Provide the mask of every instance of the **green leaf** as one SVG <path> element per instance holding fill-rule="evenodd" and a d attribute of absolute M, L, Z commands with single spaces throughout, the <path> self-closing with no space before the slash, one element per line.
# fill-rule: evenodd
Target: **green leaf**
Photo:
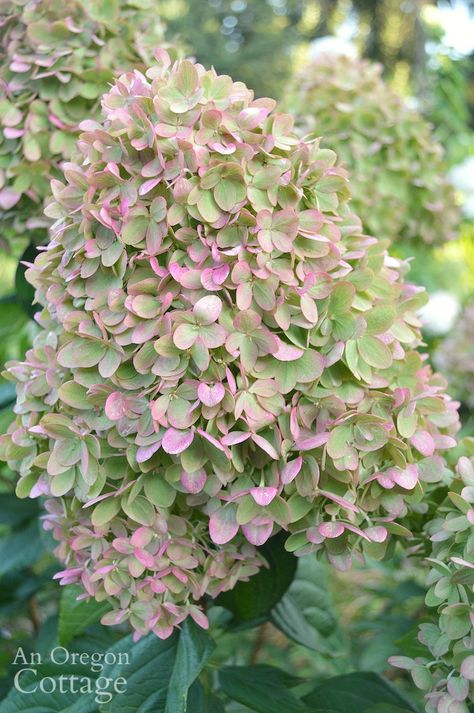
<path fill-rule="evenodd" d="M 27 521 L 36 516 L 39 512 L 38 502 L 34 499 L 25 499 L 21 500 L 13 494 L 4 493 L 0 495 L 0 524 L 8 525 L 12 527 L 19 527 Z"/>
<path fill-rule="evenodd" d="M 329 637 L 337 630 L 337 620 L 333 611 L 332 603 L 327 584 L 326 570 L 323 564 L 317 561 L 314 555 L 299 558 L 297 571 L 296 575 L 287 592 L 274 608 L 271 613 L 271 622 L 281 631 L 292 640 L 313 650 L 328 654 L 334 653 L 334 643 Z"/>
<path fill-rule="evenodd" d="M 208 694 L 199 680 L 196 680 L 190 688 L 188 698 L 188 709 L 189 713 L 225 713 L 225 707 L 223 702 L 213 694 Z"/>
<path fill-rule="evenodd" d="M 55 683 L 55 690 L 51 692 L 42 692 L 39 687 L 39 677 L 33 673 L 26 672 L 21 675 L 20 681 L 21 687 L 25 690 L 32 689 L 36 684 L 37 690 L 26 694 L 13 686 L 8 695 L 0 705 L 0 713 L 96 713 L 97 707 L 92 694 L 81 694 L 69 692 L 60 692 L 60 679 L 57 675 L 52 677 Z M 94 683 L 91 679 L 91 690 L 94 690 Z M 85 685 L 83 680 L 80 685 Z"/>
<path fill-rule="evenodd" d="M 175 634 L 163 641 L 153 634 L 147 636 L 134 643 L 131 635 L 122 639 L 109 649 L 109 654 L 115 654 L 116 662 L 103 668 L 102 675 L 115 679 L 122 677 L 126 679 L 127 685 L 126 690 L 115 699 L 101 706 L 101 713 L 114 713 L 118 710 L 123 713 L 165 713 L 169 686 L 175 663 L 179 635 Z M 128 655 L 128 662 L 123 655 Z"/>
<path fill-rule="evenodd" d="M 176 658 L 170 682 L 166 706 L 166 713 L 194 713 L 194 709 L 188 706 L 188 691 L 203 669 L 215 647 L 214 642 L 204 630 L 188 618 L 182 627 L 179 637 Z"/>
<path fill-rule="evenodd" d="M 366 672 L 357 672 L 328 679 L 321 683 L 302 699 L 311 707 L 326 707 L 339 713 L 367 713 L 370 708 L 378 704 L 383 705 L 392 705 L 407 709 L 411 711 L 416 711 L 415 707 L 394 687 L 383 678 L 377 674 Z"/>
<path fill-rule="evenodd" d="M 27 267 L 23 262 L 33 262 L 38 254 L 36 244 L 30 243 L 26 248 L 21 257 L 18 263 L 15 275 L 15 289 L 17 298 L 27 315 L 32 318 L 37 311 L 42 307 L 39 304 L 33 305 L 35 291 L 32 285 L 26 280 L 25 275 Z"/>
<path fill-rule="evenodd" d="M 306 713 L 310 709 L 288 689 L 298 683 L 300 679 L 290 676 L 280 669 L 265 665 L 254 665 L 252 666 L 226 666 L 220 669 L 218 676 L 220 688 L 228 697 L 259 713 Z"/>
<path fill-rule="evenodd" d="M 40 536 L 38 520 L 34 519 L 27 526 L 1 539 L 0 540 L 0 576 L 8 572 L 32 565 L 39 557 L 43 549 Z"/>
<path fill-rule="evenodd" d="M 94 599 L 77 601 L 77 596 L 83 593 L 83 589 L 75 585 L 69 585 L 62 590 L 59 613 L 59 617 L 58 636 L 60 645 L 65 646 L 76 636 L 81 633 L 91 625 L 99 620 L 101 616 L 111 608 L 109 602 L 98 602 Z"/>
<path fill-rule="evenodd" d="M 292 581 L 296 571 L 297 557 L 286 551 L 284 545 L 286 538 L 285 533 L 279 533 L 267 541 L 259 550 L 268 563 L 269 567 L 264 567 L 247 582 L 239 582 L 233 590 L 223 593 L 216 599 L 215 603 L 231 611 L 237 621 L 259 620 L 259 623 L 267 618 L 270 612 L 286 592 Z"/>

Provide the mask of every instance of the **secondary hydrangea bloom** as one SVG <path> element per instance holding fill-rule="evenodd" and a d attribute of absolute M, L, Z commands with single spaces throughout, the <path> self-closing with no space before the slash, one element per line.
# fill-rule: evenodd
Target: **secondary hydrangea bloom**
<path fill-rule="evenodd" d="M 450 391 L 470 408 L 474 408 L 474 303 L 467 305 L 457 322 L 454 329 L 441 343 L 435 352 L 433 358 L 436 365 L 449 379 Z"/>
<path fill-rule="evenodd" d="M 426 692 L 426 713 L 469 713 L 469 701 L 474 702 L 474 466 L 474 458 L 461 457 L 457 466 L 457 475 L 450 484 L 450 490 L 440 504 L 436 502 L 436 515 L 428 522 L 425 531 L 429 544 L 427 555 L 431 569 L 428 579 L 429 588 L 426 598 L 426 604 L 437 609 L 437 621 L 422 624 L 419 628 L 418 640 L 426 649 L 426 655 L 413 659 L 406 657 L 392 657 L 391 664 L 409 670 L 416 686 Z"/>
<path fill-rule="evenodd" d="M 431 484 L 444 478 L 443 450 L 452 446 L 458 425 L 456 406 L 444 393 L 445 385 L 414 348 L 421 342 L 416 311 L 425 299 L 421 289 L 403 283 L 404 264 L 387 256 L 382 244 L 362 233 L 359 220 L 347 211 L 348 182 L 332 151 L 296 138 L 291 116 L 276 113 L 273 99 L 258 99 L 242 84 L 186 60 L 172 65 L 166 51 L 157 51 L 157 63 L 144 75 L 138 72 L 123 75 L 103 101 L 105 122 L 85 121 L 80 141 L 83 163 L 65 165 L 65 183 L 53 180 L 54 201 L 46 212 L 56 220 L 51 241 L 27 272 L 43 310 L 36 316 L 43 329 L 24 362 L 8 364 L 8 376 L 18 383 L 17 418 L 3 439 L 2 454 L 20 474 L 19 496 L 52 496 L 47 523 L 61 543 L 58 553 L 67 565 L 63 582 L 81 582 L 89 595 L 110 598 L 115 608 L 105 622 L 129 618 L 135 629 L 165 635 L 189 613 L 198 616 L 196 606 L 204 593 L 212 596 L 255 571 L 262 562 L 255 549 L 280 530 L 290 533 L 285 546 L 298 554 L 321 551 L 338 567 L 348 567 L 353 553 L 384 554 L 389 535 L 410 534 L 398 522 Z"/>
<path fill-rule="evenodd" d="M 2 247 L 6 248 L 16 235 L 31 235 L 31 230 L 38 230 L 38 238 L 42 240 L 46 237 L 42 202 L 49 193 L 50 178 L 59 176 L 58 167 L 61 161 L 70 159 L 75 149 L 79 121 L 99 115 L 101 97 L 117 74 L 135 67 L 146 67 L 152 57 L 151 49 L 163 41 L 163 28 L 153 9 L 153 0 L 142 0 L 138 3 L 126 0 L 111 4 L 100 0 L 0 0 L 0 218 L 2 222 Z"/>
<path fill-rule="evenodd" d="M 429 243 L 437 243 L 453 238 L 459 218 L 459 212 L 452 187 L 446 178 L 447 168 L 443 158 L 443 148 L 433 137 L 431 126 L 382 80 L 382 65 L 330 53 L 319 55 L 295 77 L 287 92 L 286 103 L 289 109 L 301 117 L 301 131 L 324 137 L 324 144 L 337 152 L 342 163 L 350 172 L 352 200 L 351 207 L 360 217 L 366 230 L 373 235 L 395 241 L 416 239 Z"/>

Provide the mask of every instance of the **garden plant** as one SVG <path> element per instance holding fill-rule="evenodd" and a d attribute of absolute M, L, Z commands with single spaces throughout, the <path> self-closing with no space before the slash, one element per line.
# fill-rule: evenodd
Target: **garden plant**
<path fill-rule="evenodd" d="M 7 363 L 6 376 L 17 385 L 16 417 L 1 441 L 1 456 L 18 475 L 17 497 L 46 499 L 44 525 L 57 542 L 56 553 L 65 566 L 55 577 L 86 606 L 95 606 L 103 624 L 133 629 L 127 640 L 135 663 L 154 660 L 157 671 L 127 696 L 147 696 L 148 710 L 219 712 L 230 699 L 260 713 L 348 710 L 338 697 L 344 686 L 363 689 L 361 713 L 417 710 L 402 694 L 372 674 L 349 675 L 311 685 L 268 666 L 225 666 L 219 670 L 217 689 L 205 666 L 212 651 L 213 622 L 221 606 L 232 612 L 234 625 L 250 626 L 272 616 L 287 633 L 291 622 L 273 612 L 293 580 L 297 559 L 320 558 L 342 572 L 359 563 L 389 558 L 397 548 L 433 566 L 426 603 L 440 614 L 420 628 L 421 653 L 392 660 L 396 666 L 411 670 L 416 685 L 425 692 L 428 713 L 467 713 L 473 671 L 472 612 L 472 510 L 474 478 L 468 443 L 454 471 L 458 406 L 446 393 L 446 381 L 432 370 L 423 352 L 417 309 L 427 300 L 423 290 L 405 281 L 408 264 L 387 254 L 387 242 L 366 234 L 350 200 L 350 182 L 335 153 L 317 138 L 299 139 L 291 115 L 279 113 L 272 98 L 256 98 L 245 85 L 188 60 L 173 62 L 166 50 L 157 50 L 148 70 L 122 74 L 102 100 L 103 115 L 83 119 L 74 160 L 63 164 L 64 178 L 53 178 L 46 213 L 52 224 L 50 241 L 26 272 L 41 310 L 35 316 L 41 330 L 23 361 Z M 158 659 L 170 672 L 158 686 Z M 17 691 L 6 700 L 17 706 Z"/>

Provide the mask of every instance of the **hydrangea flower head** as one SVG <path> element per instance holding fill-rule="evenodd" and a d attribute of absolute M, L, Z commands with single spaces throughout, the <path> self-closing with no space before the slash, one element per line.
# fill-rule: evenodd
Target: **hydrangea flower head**
<path fill-rule="evenodd" d="M 124 0 L 114 3 L 92 0 L 0 0 L 0 35 L 2 46 L 0 58 L 0 215 L 2 222 L 2 249 L 10 249 L 16 236 L 31 237 L 33 232 L 38 240 L 45 241 L 47 222 L 43 214 L 43 201 L 50 193 L 50 179 L 60 177 L 60 162 L 70 159 L 75 151 L 80 121 L 100 115 L 100 97 L 117 75 L 129 69 L 146 67 L 153 57 L 151 50 L 163 41 L 163 27 L 153 8 L 153 0 L 142 0 L 139 10 L 135 3 Z"/>
<path fill-rule="evenodd" d="M 297 139 L 291 116 L 277 113 L 272 99 L 257 99 L 243 84 L 186 60 L 172 64 L 167 52 L 157 50 L 157 62 L 144 74 L 137 71 L 123 75 L 103 100 L 104 122 L 84 121 L 79 143 L 83 162 L 65 164 L 65 182 L 52 181 L 54 199 L 46 211 L 55 222 L 50 242 L 27 272 L 43 310 L 36 316 L 43 330 L 23 363 L 9 363 L 7 375 L 18 383 L 17 418 L 2 442 L 2 455 L 19 474 L 19 496 L 49 496 L 47 523 L 60 543 L 57 553 L 66 564 L 63 583 L 81 582 L 88 595 L 113 602 L 105 623 L 129 619 L 139 635 L 151 630 L 164 637 L 189 614 L 205 624 L 199 605 L 204 594 L 213 596 L 255 573 L 263 563 L 257 549 L 281 529 L 289 534 L 285 547 L 297 554 L 324 551 L 336 567 L 348 567 L 353 554 L 384 555 L 390 537 L 408 534 L 398 521 L 444 473 L 443 451 L 453 445 L 458 423 L 456 405 L 444 393 L 445 385 L 416 350 L 421 340 L 416 312 L 425 299 L 422 291 L 403 282 L 404 264 L 386 255 L 383 244 L 363 234 L 359 220 L 348 211 L 349 184 L 332 151 Z"/>
<path fill-rule="evenodd" d="M 430 244 L 443 242 L 454 237 L 461 217 L 453 188 L 446 177 L 448 168 L 444 160 L 442 147 L 433 135 L 432 128 L 406 101 L 398 96 L 382 79 L 382 65 L 330 52 L 318 54 L 294 79 L 287 89 L 286 105 L 299 116 L 301 133 L 311 132 L 324 137 L 323 144 L 336 151 L 341 162 L 350 172 L 353 210 L 360 216 L 365 230 L 381 239 L 388 239 L 394 243 L 416 240 Z"/>

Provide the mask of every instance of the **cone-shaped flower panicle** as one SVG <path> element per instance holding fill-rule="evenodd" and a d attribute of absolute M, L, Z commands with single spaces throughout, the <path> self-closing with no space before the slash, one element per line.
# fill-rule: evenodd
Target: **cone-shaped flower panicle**
<path fill-rule="evenodd" d="M 244 85 L 187 60 L 172 64 L 166 52 L 158 50 L 156 63 L 143 75 L 137 71 L 122 76 L 103 100 L 104 122 L 85 121 L 80 140 L 82 162 L 66 164 L 64 181 L 53 181 L 54 200 L 46 210 L 55 221 L 50 242 L 27 273 L 42 309 L 37 318 L 42 330 L 23 363 L 9 363 L 6 374 L 17 383 L 17 417 L 2 442 L 2 455 L 19 474 L 19 496 L 49 496 L 47 524 L 60 542 L 58 553 L 65 563 L 64 582 L 81 582 L 87 594 L 115 604 L 106 624 L 128 619 L 140 635 L 150 630 L 164 637 L 188 615 L 205 624 L 197 605 L 203 594 L 213 596 L 255 573 L 262 562 L 257 548 L 281 529 L 288 533 L 287 548 L 299 554 L 321 551 L 338 567 L 348 567 L 353 553 L 383 556 L 390 537 L 408 534 L 398 522 L 444 474 L 443 450 L 453 446 L 458 424 L 456 405 L 444 394 L 445 384 L 415 349 L 421 343 L 417 310 L 426 298 L 421 290 L 403 282 L 404 264 L 388 256 L 376 239 L 362 234 L 360 222 L 347 208 L 348 180 L 331 150 L 297 139 L 290 115 L 277 113 L 272 99 L 256 99 Z"/>

